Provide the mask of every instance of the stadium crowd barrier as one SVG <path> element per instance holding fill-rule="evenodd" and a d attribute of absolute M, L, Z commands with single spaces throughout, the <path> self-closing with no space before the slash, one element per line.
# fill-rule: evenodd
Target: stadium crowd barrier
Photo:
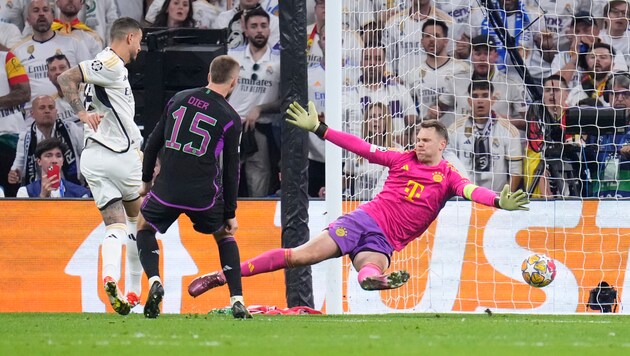
<path fill-rule="evenodd" d="M 528 212 L 499 211 L 463 201 L 449 201 L 438 219 L 425 234 L 393 257 L 391 269 L 408 269 L 413 278 L 400 289 L 384 292 L 367 292 L 360 289 L 356 281 L 356 271 L 346 267 L 343 275 L 344 311 L 351 313 L 430 312 L 480 312 L 488 308 L 494 311 L 538 313 L 568 313 L 585 312 L 590 290 L 603 280 L 618 288 L 621 313 L 624 303 L 630 296 L 623 293 L 630 280 L 628 253 L 630 246 L 630 222 L 624 214 L 630 207 L 630 202 L 618 201 L 533 201 Z M 0 292 L 0 312 L 112 312 L 101 285 L 99 251 L 104 229 L 100 215 L 91 201 L 32 201 L 0 200 L 0 278 L 6 285 Z M 159 240 L 162 247 L 161 266 L 166 295 L 163 304 L 163 313 L 207 313 L 210 309 L 226 307 L 229 299 L 227 287 L 222 287 L 194 299 L 187 294 L 187 284 L 198 275 L 220 268 L 215 241 L 194 231 L 188 219 L 183 217 Z M 276 201 L 241 201 L 237 213 L 239 228 L 237 237 L 243 260 L 280 245 L 280 203 Z M 243 279 L 244 293 L 248 305 L 271 305 L 286 308 L 284 274 L 280 271 Z M 542 289 L 531 288 L 520 277 L 520 263 L 531 253 L 544 253 L 555 259 L 558 269 L 557 277 L 551 285 Z M 325 202 L 315 201 L 309 206 L 311 236 L 316 236 L 326 225 Z M 326 281 L 324 265 L 313 266 L 315 308 L 325 310 L 324 295 Z M 145 279 L 142 291 L 149 290 Z"/>

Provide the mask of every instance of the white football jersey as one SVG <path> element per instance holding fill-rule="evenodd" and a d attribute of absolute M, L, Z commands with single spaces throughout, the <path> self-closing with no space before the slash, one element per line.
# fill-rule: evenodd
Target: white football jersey
<path fill-rule="evenodd" d="M 55 104 L 57 111 L 57 117 L 65 122 L 74 124 L 83 129 L 84 124 L 80 121 L 70 104 L 57 93 L 51 96 L 55 100 Z"/>
<path fill-rule="evenodd" d="M 490 81 L 493 87 L 493 95 L 495 99 L 492 110 L 502 117 L 510 118 L 520 115 L 524 117 L 527 107 L 525 99 L 525 87 L 522 82 L 495 69 Z M 457 79 L 455 85 L 455 91 L 457 103 L 457 110 L 458 114 L 469 115 L 472 113 L 468 100 L 469 97 L 468 88 L 472 81 L 472 74 L 464 79 Z"/>
<path fill-rule="evenodd" d="M 228 50 L 228 54 L 236 60 L 240 65 L 240 71 L 237 85 L 230 97 L 228 101 L 243 119 L 253 106 L 274 102 L 278 99 L 280 86 L 280 53 L 267 46 L 267 51 L 256 63 L 251 56 L 250 45 Z M 270 123 L 274 117 L 262 113 L 257 123 Z"/>
<path fill-rule="evenodd" d="M 538 21 L 544 21 L 544 25 L 543 29 L 547 32 L 557 34 L 559 50 L 568 50 L 570 45 L 569 37 L 565 36 L 572 23 L 574 15 L 579 12 L 588 13 L 595 17 L 596 16 L 592 9 L 590 0 L 524 0 L 527 7 L 532 8 L 540 8 L 547 13 Z"/>
<path fill-rule="evenodd" d="M 342 22 L 344 29 L 359 30 L 365 25 L 370 22 L 378 22 L 379 18 L 379 14 L 383 14 L 385 11 L 392 10 L 390 11 L 403 10 L 406 6 L 406 0 L 343 0 L 342 17 Z"/>
<path fill-rule="evenodd" d="M 44 42 L 35 41 L 30 37 L 25 39 L 17 45 L 12 51 L 20 60 L 24 66 L 28 75 L 31 89 L 31 100 L 40 95 L 53 95 L 58 92 L 48 77 L 46 59 L 56 54 L 64 54 L 69 61 L 71 66 L 75 66 L 80 62 L 90 58 L 89 52 L 85 46 L 74 38 L 69 36 L 65 36 L 55 32 L 54 36 L 50 39 Z M 27 109 L 31 107 L 30 101 L 25 104 Z"/>
<path fill-rule="evenodd" d="M 468 63 L 455 59 L 450 58 L 448 61 L 438 68 L 433 68 L 424 61 L 419 64 L 417 68 L 408 74 L 405 78 L 405 82 L 415 100 L 421 118 L 425 117 L 430 107 L 438 104 L 438 99 L 441 95 L 448 96 L 454 95 L 455 91 L 455 78 L 465 79 L 470 71 Z M 445 98 L 441 100 L 446 103 L 453 102 L 455 100 Z"/>
<path fill-rule="evenodd" d="M 469 17 L 472 9 L 471 6 L 471 2 L 468 0 L 433 0 L 434 3 L 437 8 L 443 11 L 453 18 L 456 23 L 465 24 L 469 24 Z"/>
<path fill-rule="evenodd" d="M 466 168 L 471 181 L 475 184 L 492 190 L 499 193 L 505 184 L 509 183 L 509 175 L 522 176 L 523 146 L 518 130 L 506 118 L 495 118 L 490 131 L 489 139 L 490 169 L 483 172 L 475 171 L 474 148 L 475 138 L 477 130 L 473 128 L 474 123 L 470 117 L 463 117 L 449 127 L 449 141 L 446 150 L 455 154 Z"/>
<path fill-rule="evenodd" d="M 627 30 L 621 37 L 616 38 L 612 38 L 607 32 L 606 30 L 601 30 L 599 37 L 602 42 L 611 45 L 614 49 L 617 56 L 622 55 L 627 65 L 630 66 L 630 34 Z"/>
<path fill-rule="evenodd" d="M 114 152 L 121 153 L 126 152 L 133 148 L 139 147 L 141 140 L 140 131 L 134 121 L 135 111 L 135 103 L 128 77 L 128 72 L 124 62 L 117 54 L 108 47 L 97 55 L 95 59 L 84 61 L 79 64 L 85 83 L 89 84 L 86 88 L 86 101 L 94 107 L 103 117 L 95 133 L 85 124 L 85 139 L 94 141 Z"/>
<path fill-rule="evenodd" d="M 237 13 L 237 9 L 231 9 L 220 13 L 216 19 L 211 25 L 211 28 L 218 29 L 228 28 L 229 33 L 228 44 L 228 49 L 234 49 L 242 46 L 246 44 L 246 41 L 242 24 L 240 19 L 235 21 L 235 16 Z M 276 46 L 279 42 L 280 38 L 279 21 L 278 17 L 270 14 L 269 24 L 270 32 L 268 43 L 270 47 Z"/>
<path fill-rule="evenodd" d="M 318 113 L 319 114 L 325 113 L 325 69 L 320 65 L 308 68 L 308 100 L 314 103 Z M 309 149 L 308 158 L 315 161 L 321 162 L 325 162 L 325 141 L 321 139 L 313 133 L 309 131 Z"/>
<path fill-rule="evenodd" d="M 413 100 L 407 88 L 403 85 L 399 84 L 392 80 L 384 79 L 382 83 L 376 87 L 364 85 L 360 85 L 356 88 L 362 111 L 370 102 L 380 102 L 385 104 L 390 108 L 394 133 L 401 134 L 406 126 L 405 117 L 410 116 L 416 116 L 417 114 Z M 360 127 L 355 127 L 351 133 L 360 135 Z"/>
<path fill-rule="evenodd" d="M 382 36 L 382 43 L 386 50 L 387 60 L 391 65 L 392 70 L 400 76 L 404 76 L 408 72 L 415 68 L 418 63 L 424 60 L 423 55 L 424 51 L 420 42 L 422 35 L 422 27 L 428 18 L 434 18 L 442 21 L 446 23 L 448 27 L 448 38 L 453 38 L 454 20 L 442 10 L 432 7 L 430 16 L 417 21 L 408 11 L 401 12 L 389 19 L 383 29 Z M 449 41 L 447 48 L 449 54 L 453 53 L 453 41 Z"/>
<path fill-rule="evenodd" d="M 350 30 L 344 30 L 342 33 L 342 58 L 344 67 L 355 67 L 360 66 L 362 50 L 364 46 L 362 40 L 356 31 Z M 307 47 L 307 63 L 309 67 L 318 66 L 323 58 L 323 52 L 319 44 L 320 35 L 316 33 L 315 24 L 313 24 L 307 27 L 307 38 L 312 38 L 312 43 L 309 49 Z"/>
<path fill-rule="evenodd" d="M 20 31 L 24 29 L 25 24 L 25 20 L 27 16 L 27 8 L 30 1 L 28 0 L 0 0 L 0 22 L 11 23 L 17 26 Z"/>

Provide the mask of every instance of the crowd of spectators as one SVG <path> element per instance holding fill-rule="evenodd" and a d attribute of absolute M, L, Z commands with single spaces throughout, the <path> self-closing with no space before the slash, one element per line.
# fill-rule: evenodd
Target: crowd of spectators
<path fill-rule="evenodd" d="M 565 133 L 565 111 L 572 106 L 612 107 L 624 112 L 630 108 L 630 2 L 620 0 L 494 0 L 494 16 L 500 19 L 515 40 L 512 49 L 501 42 L 484 6 L 465 0 L 343 0 L 342 66 L 343 98 L 343 129 L 375 144 L 405 150 L 414 146 L 417 125 L 423 120 L 438 119 L 449 128 L 450 140 L 444 156 L 477 184 L 497 191 L 507 182 L 513 190 L 523 188 L 535 197 L 630 197 L 630 135 L 627 123 L 610 134 L 569 135 Z M 63 153 L 63 182 L 86 186 L 78 170 L 83 142 L 83 128 L 59 89 L 57 77 L 72 66 L 91 58 L 108 44 L 108 28 L 118 16 L 131 16 L 149 27 L 228 28 L 228 53 L 241 63 L 239 84 L 229 100 L 243 119 L 241 197 L 265 197 L 279 194 L 281 104 L 278 0 L 13 0 L 0 0 L 0 58 L 4 64 L 0 81 L 0 195 L 16 196 L 19 188 L 38 182 L 41 192 L 48 179 L 42 176 L 38 144 L 54 138 L 62 143 L 49 146 Z M 306 59 L 308 66 L 308 94 L 325 122 L 325 0 L 307 0 L 308 16 Z M 345 196 L 366 201 L 377 193 L 388 172 L 353 155 L 346 156 L 342 171 Z M 309 138 L 309 196 L 325 196 L 324 178 L 325 162 L 323 141 L 312 134 Z M 537 103 L 527 89 L 511 54 L 519 53 L 543 98 Z M 57 192 L 46 196 L 64 196 Z"/>

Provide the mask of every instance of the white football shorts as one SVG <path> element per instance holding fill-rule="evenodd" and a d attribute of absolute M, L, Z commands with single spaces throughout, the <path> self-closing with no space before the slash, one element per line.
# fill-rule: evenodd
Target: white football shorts
<path fill-rule="evenodd" d="M 96 143 L 90 142 L 83 151 L 81 157 L 81 172 L 89 185 L 97 207 L 101 209 L 113 200 L 120 199 L 124 201 L 133 201 L 139 197 L 139 190 L 141 186 L 142 170 L 142 152 L 137 148 L 133 148 L 124 153 L 116 153 Z"/>

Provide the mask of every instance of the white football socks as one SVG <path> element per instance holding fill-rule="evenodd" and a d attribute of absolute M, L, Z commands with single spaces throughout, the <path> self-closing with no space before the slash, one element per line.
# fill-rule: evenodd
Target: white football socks
<path fill-rule="evenodd" d="M 143 269 L 139 258 L 136 240 L 137 232 L 137 225 L 138 217 L 127 217 L 127 227 L 128 237 L 126 240 L 126 258 L 125 281 L 126 294 L 133 292 L 139 297 L 141 295 L 142 287 L 141 279 L 143 273 Z"/>
<path fill-rule="evenodd" d="M 238 300 L 241 304 L 245 305 L 244 301 L 243 296 L 237 296 L 239 295 L 230 297 L 230 306 L 233 306 Z"/>
<path fill-rule="evenodd" d="M 149 285 L 150 287 L 153 286 L 154 282 L 160 282 L 160 284 L 162 284 L 161 280 L 159 276 L 155 276 L 150 278 L 149 279 Z"/>
<path fill-rule="evenodd" d="M 127 228 L 126 224 L 117 223 L 106 226 L 106 230 L 105 237 L 102 243 L 101 253 L 102 257 L 102 278 L 111 277 L 117 282 L 120 280 L 121 270 L 121 262 L 122 244 L 127 240 Z"/>

